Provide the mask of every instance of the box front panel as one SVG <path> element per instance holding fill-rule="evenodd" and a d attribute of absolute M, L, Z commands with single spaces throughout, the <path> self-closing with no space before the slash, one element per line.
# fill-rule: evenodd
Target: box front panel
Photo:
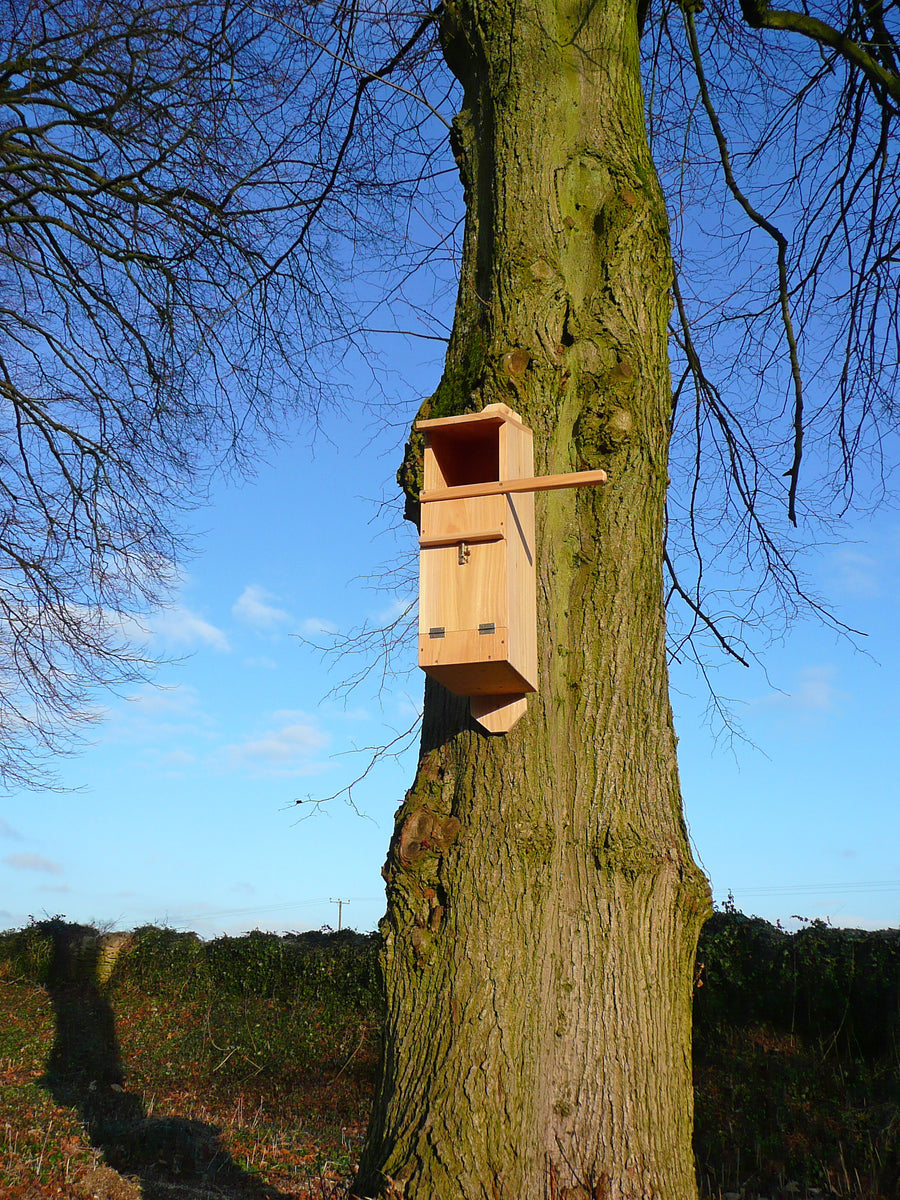
<path fill-rule="evenodd" d="M 420 634 L 425 636 L 432 627 L 443 627 L 447 633 L 465 631 L 476 632 L 479 626 L 493 624 L 496 628 L 507 627 L 506 546 L 504 540 L 486 543 L 454 544 L 422 550 L 420 556 L 420 599 L 419 622 Z"/>
<path fill-rule="evenodd" d="M 488 695 L 521 694 L 533 690 L 525 679 L 507 662 L 508 630 L 501 628 L 489 633 L 466 631 L 451 632 L 433 636 L 438 630 L 427 631 L 419 638 L 419 666 L 457 695 Z"/>
<path fill-rule="evenodd" d="M 507 516 L 507 509 L 503 497 L 499 495 L 458 500 L 432 502 L 422 505 L 421 528 L 421 537 L 446 536 L 450 539 L 462 540 L 490 533 L 504 533 Z"/>

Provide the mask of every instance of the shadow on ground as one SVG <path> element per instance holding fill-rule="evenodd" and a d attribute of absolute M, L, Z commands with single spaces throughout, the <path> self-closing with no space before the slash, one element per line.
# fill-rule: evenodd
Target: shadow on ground
<path fill-rule="evenodd" d="M 94 1146 L 101 1151 L 107 1166 L 96 1171 L 89 1190 L 100 1200 L 200 1200 L 204 1197 L 229 1197 L 250 1200 L 278 1200 L 285 1195 L 241 1169 L 222 1146 L 218 1127 L 179 1117 L 147 1117 L 141 1095 L 127 1091 L 112 1008 L 103 991 L 99 968 L 104 945 L 93 930 L 54 919 L 44 926 L 53 939 L 54 954 L 47 985 L 55 1017 L 55 1038 L 42 1084 L 59 1104 L 76 1109 Z"/>

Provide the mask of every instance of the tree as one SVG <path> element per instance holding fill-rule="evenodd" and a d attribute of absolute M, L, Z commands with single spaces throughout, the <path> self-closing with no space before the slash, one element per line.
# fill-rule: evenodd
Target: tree
<path fill-rule="evenodd" d="M 459 700 L 428 683 L 418 775 L 399 812 L 387 862 L 388 912 L 382 927 L 387 1014 L 381 1083 L 355 1191 L 360 1197 L 685 1199 L 695 1193 L 691 1149 L 690 1006 L 695 939 L 710 906 L 707 881 L 692 859 L 682 813 L 668 694 L 664 605 L 670 600 L 674 651 L 704 654 L 702 637 L 742 660 L 774 605 L 819 604 L 805 593 L 795 556 L 815 519 L 853 501 L 861 453 L 878 465 L 896 420 L 898 205 L 893 123 L 897 117 L 897 3 L 831 3 L 821 17 L 717 0 L 698 23 L 694 0 L 450 0 L 434 11 L 384 1 L 262 5 L 137 4 L 123 17 L 100 0 L 12 7 L 2 185 L 10 199 L 5 247 L 16 300 L 4 313 L 11 421 L 4 465 L 8 671 L 50 713 L 73 717 L 87 680 L 128 669 L 110 617 L 158 594 L 176 544 L 156 509 L 196 485 L 194 448 L 241 448 L 244 425 L 263 417 L 269 385 L 308 377 L 311 346 L 363 332 L 371 281 L 358 284 L 358 322 L 334 298 L 395 220 L 388 266 L 431 266 L 453 235 L 423 244 L 420 204 L 443 203 L 444 164 L 434 136 L 449 102 L 463 93 L 450 140 L 466 193 L 458 297 L 443 379 L 421 413 L 440 417 L 506 401 L 535 429 L 539 472 L 605 466 L 607 488 L 543 498 L 538 547 L 541 693 L 507 737 L 479 733 Z M 741 607 L 724 602 L 717 565 L 732 560 L 746 572 Z M 415 519 L 421 448 L 414 432 L 400 474 Z M 41 733 L 47 724 L 19 701 L 10 721 Z M 711 169 L 722 177 L 722 221 L 710 201 Z M 35 321 L 34 281 L 52 301 Z M 307 342 L 293 320 L 301 312 L 317 325 Z M 525 371 L 504 370 L 511 349 Z M 399 312 L 392 281 L 385 309 Z"/>
<path fill-rule="evenodd" d="M 343 245 L 327 225 L 332 212 L 321 195 L 329 170 L 329 131 L 302 125 L 298 97 L 309 100 L 310 53 L 248 3 L 196 4 L 188 0 L 12 0 L 0 14 L 0 393 L 0 779 L 6 786 L 43 782 L 45 757 L 66 747 L 73 731 L 92 716 L 94 688 L 128 682 L 150 666 L 146 653 L 134 647 L 141 620 L 169 594 L 185 549 L 183 513 L 202 497 L 212 469 L 250 470 L 259 442 L 287 410 L 313 415 L 326 398 L 319 375 L 323 346 L 346 330 L 331 273 Z M 340 211 L 347 201 L 344 189 L 332 188 L 331 204 Z"/>
<path fill-rule="evenodd" d="M 810 506 L 842 504 L 862 448 L 878 455 L 895 424 L 897 216 L 893 122 L 897 114 L 897 4 L 834 5 L 828 21 L 763 5 L 711 5 L 700 37 L 694 16 L 701 6 L 566 0 L 447 0 L 440 11 L 442 49 L 464 101 L 453 131 L 453 149 L 466 191 L 460 286 L 446 369 L 421 416 L 448 416 L 499 401 L 512 405 L 535 430 L 539 473 L 604 466 L 612 484 L 544 499 L 538 546 L 541 691 L 527 718 L 503 738 L 484 735 L 467 717 L 465 706 L 429 680 L 417 777 L 399 812 L 386 866 L 389 911 L 382 925 L 387 1017 L 379 1092 L 354 1194 L 362 1197 L 683 1198 L 695 1194 L 691 1137 L 690 1004 L 697 933 L 711 907 L 706 880 L 691 857 L 678 791 L 676 746 L 668 700 L 664 605 L 667 589 L 697 629 L 742 658 L 740 623 L 711 609 L 703 591 L 702 495 L 739 523 L 744 553 L 764 583 L 749 590 L 745 620 L 754 622 L 766 587 L 778 600 L 807 604 L 788 530 L 776 531 L 773 502 L 804 537 Z M 679 248 L 680 272 L 675 274 L 667 209 L 648 145 L 639 38 L 647 21 L 647 71 L 658 86 L 681 85 L 649 106 L 649 131 L 664 152 L 678 137 L 677 173 L 667 163 L 673 214 L 683 231 L 697 166 L 690 151 L 719 165 L 726 195 L 747 229 L 738 233 L 747 296 L 716 307 L 715 321 L 688 319 L 703 286 L 697 279 L 693 297 L 684 282 L 690 237 Z M 844 350 L 821 370 L 812 411 L 803 390 L 823 328 L 812 319 L 823 298 L 840 298 L 840 311 L 825 314 Z M 742 411 L 731 405 L 701 351 L 705 339 L 727 346 L 738 391 L 746 376 L 757 374 Z M 741 166 L 764 171 L 754 193 L 739 178 L 713 92 L 741 119 Z M 401 474 L 413 517 L 421 478 L 417 435 L 413 433 Z M 684 439 L 673 464 L 688 486 L 676 495 L 667 530 L 666 493 L 672 430 Z M 679 536 L 696 552 L 693 582 L 683 581 Z M 674 300 L 676 387 L 671 384 L 667 329 Z M 512 349 L 528 357 L 521 377 L 503 370 Z M 735 522 L 724 524 L 719 548 L 731 553 Z"/>
<path fill-rule="evenodd" d="M 667 448 L 671 409 L 667 340 L 672 274 L 665 207 L 646 140 L 636 8 L 618 3 L 573 6 L 537 1 L 446 6 L 443 49 L 465 92 L 454 144 L 466 190 L 467 217 L 459 297 L 444 379 L 426 410 L 438 416 L 506 401 L 535 429 L 539 474 L 604 465 L 616 481 L 607 492 L 561 496 L 542 506 L 538 551 L 541 690 L 530 716 L 504 738 L 476 733 L 462 704 L 428 683 L 420 769 L 398 817 L 387 868 L 389 907 L 383 931 L 388 1016 L 381 1091 L 356 1189 L 360 1196 L 689 1196 L 692 1192 L 690 1037 L 692 970 L 697 935 L 710 906 L 707 883 L 691 857 L 681 810 L 667 682 L 662 575 Z M 525 350 L 531 362 L 521 382 L 501 369 L 509 350 Z M 430 814 L 436 832 L 422 838 L 422 813 Z M 438 836 L 455 819 L 458 837 Z"/>

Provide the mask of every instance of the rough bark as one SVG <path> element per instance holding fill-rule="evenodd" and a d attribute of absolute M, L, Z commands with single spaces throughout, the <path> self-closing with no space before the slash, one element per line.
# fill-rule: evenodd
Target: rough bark
<path fill-rule="evenodd" d="M 603 466 L 612 480 L 606 487 L 537 497 L 539 692 L 511 734 L 491 738 L 471 724 L 465 703 L 429 682 L 419 773 L 399 812 L 386 867 L 388 910 L 382 925 L 387 1012 L 382 1079 L 354 1195 L 415 1200 L 623 1200 L 638 1197 L 685 1200 L 694 1195 L 690 1046 L 692 969 L 698 931 L 710 908 L 707 883 L 691 859 L 681 807 L 665 659 L 662 560 L 671 394 L 666 345 L 671 265 L 664 205 L 647 147 L 638 58 L 638 6 L 635 0 L 452 0 L 444 5 L 444 53 L 465 88 L 454 144 L 466 193 L 467 220 L 457 313 L 444 378 L 422 415 L 443 416 L 505 401 L 533 427 L 539 474 Z M 414 436 L 400 477 L 412 496 L 418 487 L 418 448 Z"/>

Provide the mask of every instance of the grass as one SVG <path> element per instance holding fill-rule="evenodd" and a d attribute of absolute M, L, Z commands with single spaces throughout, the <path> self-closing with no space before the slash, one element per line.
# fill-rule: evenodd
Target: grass
<path fill-rule="evenodd" d="M 897 1063 L 836 1054 L 826 1046 L 764 1025 L 695 1034 L 695 1144 L 699 1179 L 706 1196 L 835 1197 L 845 1200 L 896 1200 L 900 1178 L 900 1104 Z"/>
<path fill-rule="evenodd" d="M 209 979 L 135 980 L 133 970 L 115 974 L 107 991 L 75 978 L 50 980 L 42 986 L 15 972 L 15 964 L 0 964 L 0 1198 L 14 1200 L 100 1195 L 105 1200 L 222 1197 L 324 1199 L 339 1196 L 354 1166 L 365 1128 L 377 1059 L 378 1025 L 374 1014 L 351 1004 L 336 1006 L 327 995 L 275 997 L 209 987 Z"/>
<path fill-rule="evenodd" d="M 0 1200 L 334 1200 L 344 1195 L 361 1147 L 377 1066 L 379 1027 L 373 967 L 374 940 L 353 934 L 281 939 L 261 933 L 209 943 L 167 930 L 136 930 L 113 964 L 92 932 L 56 919 L 0 938 Z M 705 934 L 695 1016 L 696 1155 L 702 1195 L 710 1200 L 827 1200 L 896 1200 L 900 1193 L 899 939 L 877 935 L 864 943 L 815 929 L 792 939 L 770 925 L 720 913 Z"/>

